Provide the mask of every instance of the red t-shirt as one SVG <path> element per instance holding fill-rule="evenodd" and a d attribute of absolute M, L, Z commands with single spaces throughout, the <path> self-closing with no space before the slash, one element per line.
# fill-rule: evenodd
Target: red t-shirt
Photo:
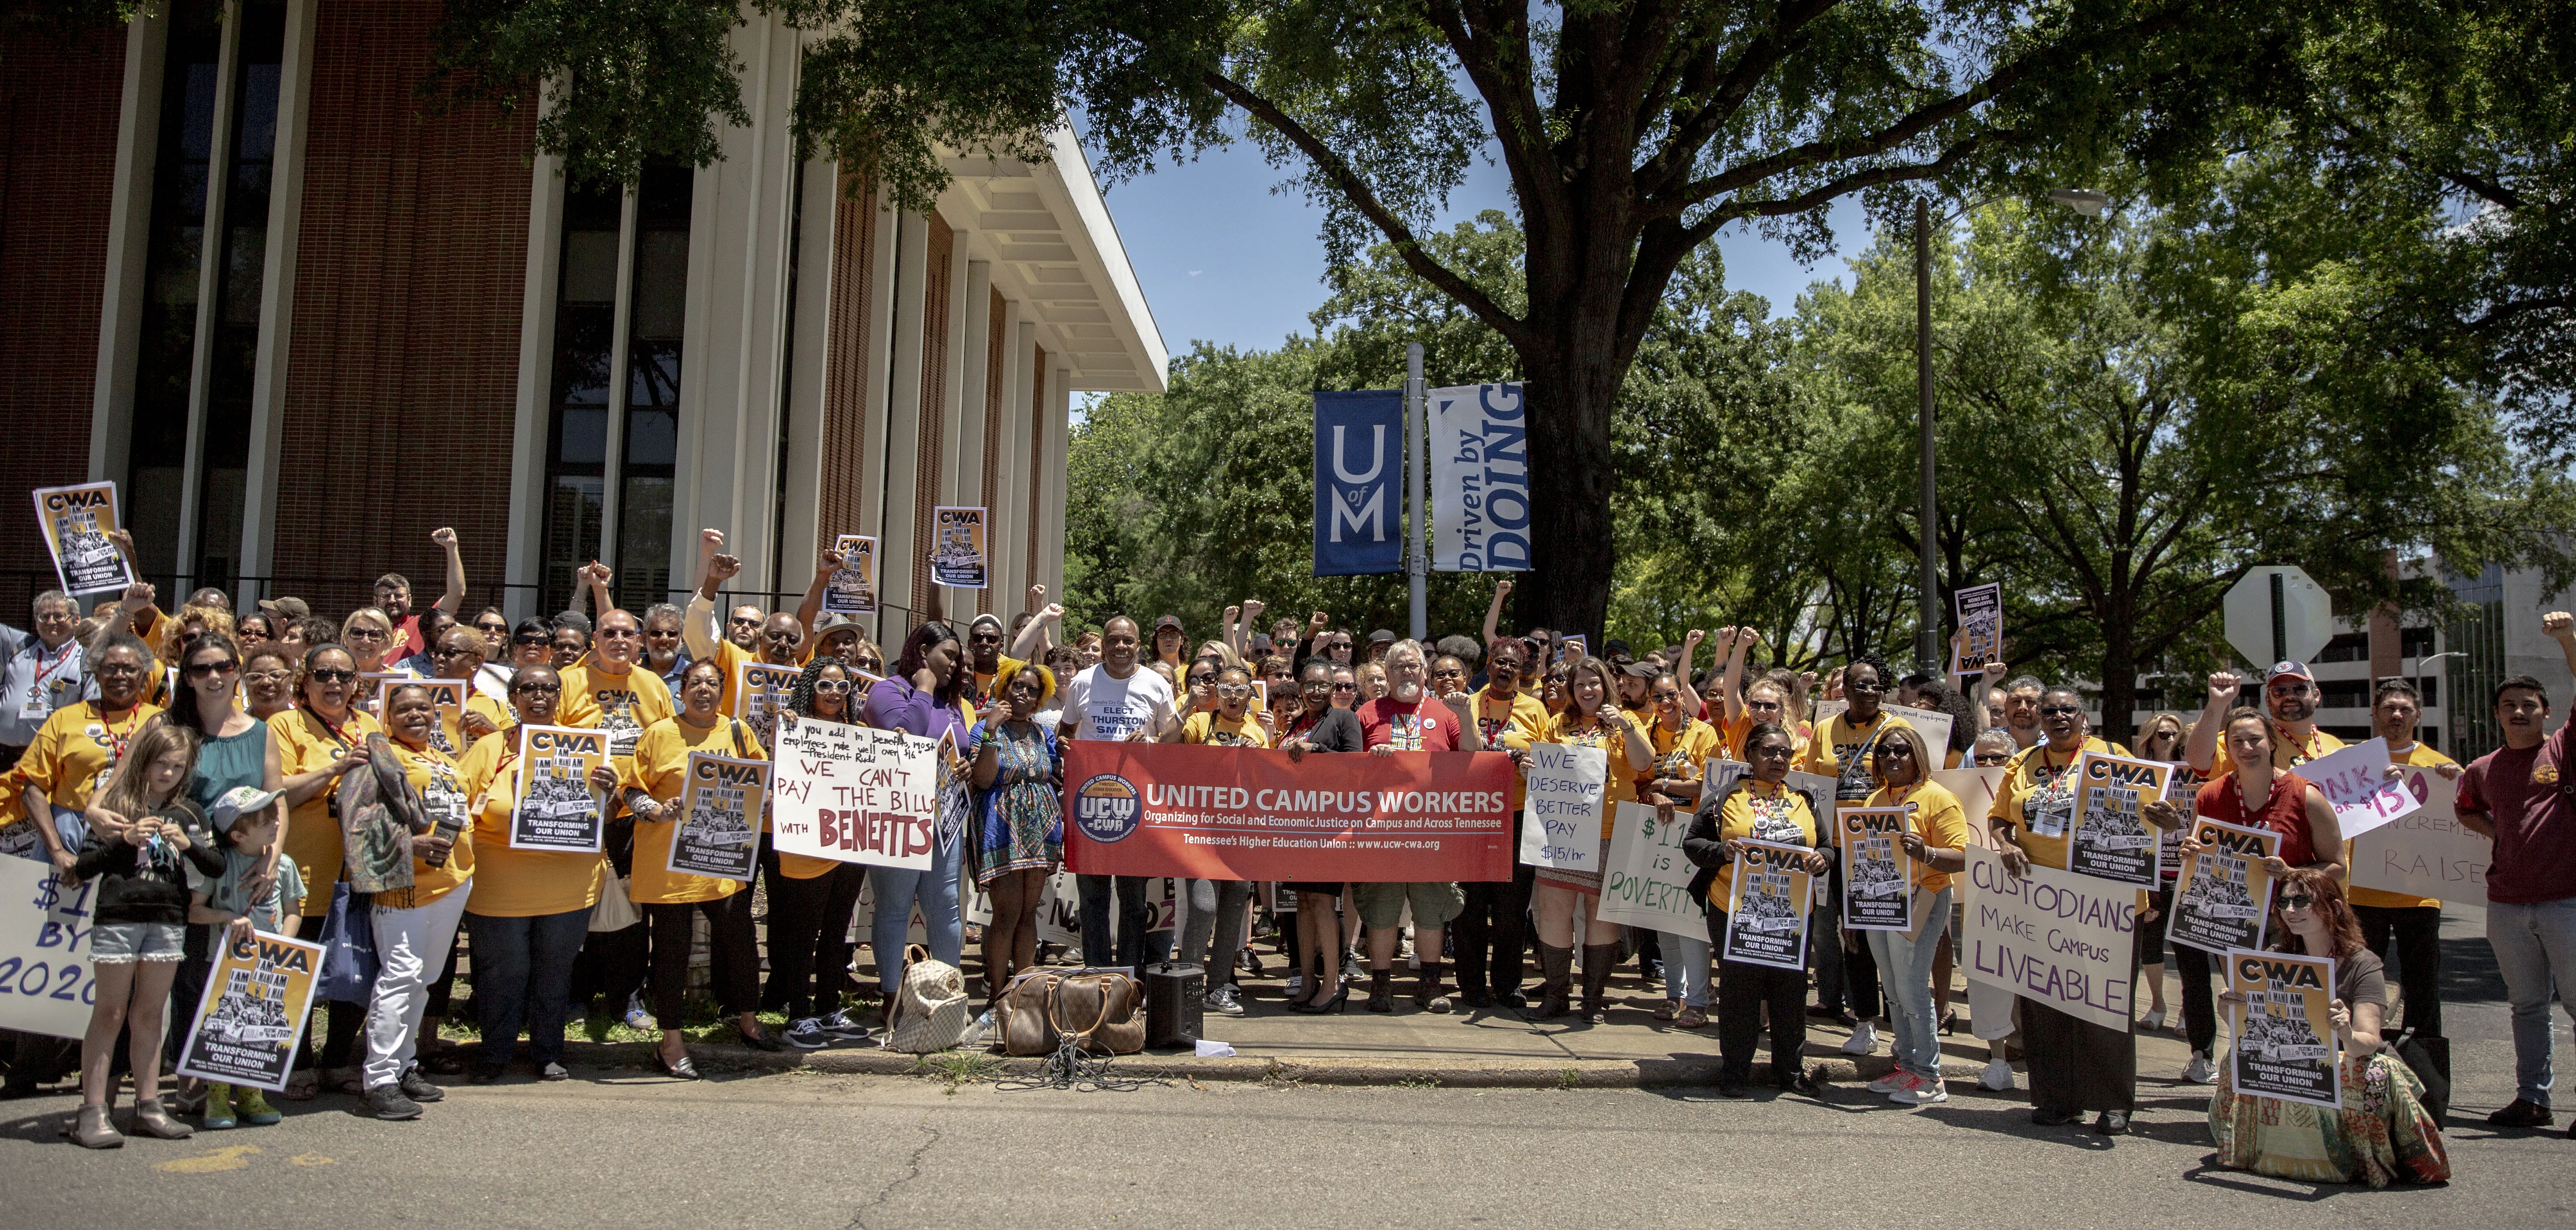
<path fill-rule="evenodd" d="M 2278 832 L 2282 837 L 2277 856 L 2294 867 L 2317 861 L 2304 803 L 2305 794 L 2312 784 L 2294 772 L 2276 771 L 2271 793 L 2261 807 L 2249 810 L 2233 773 L 2218 776 L 2200 787 L 2195 799 L 2196 813 L 2237 826 Z"/>
<path fill-rule="evenodd" d="M 2569 796 L 2576 785 L 2568 776 L 2571 723 L 2562 725 L 2534 749 L 2499 748 L 2467 765 L 2458 784 L 2455 814 L 2485 816 L 2495 828 L 2493 861 L 2486 878 L 2488 899 L 2499 904 L 2533 904 L 2576 897 L 2576 801 Z"/>
<path fill-rule="evenodd" d="M 1459 719 L 1439 700 L 1428 695 L 1413 703 L 1397 702 L 1392 695 L 1362 703 L 1356 714 L 1363 729 L 1366 749 L 1389 745 L 1398 750 L 1455 751 L 1461 747 L 1462 733 Z"/>
<path fill-rule="evenodd" d="M 387 655 L 387 662 L 393 662 L 414 656 L 424 651 L 426 647 L 419 632 L 419 615 L 413 614 L 407 616 L 393 628 L 392 646 Z"/>

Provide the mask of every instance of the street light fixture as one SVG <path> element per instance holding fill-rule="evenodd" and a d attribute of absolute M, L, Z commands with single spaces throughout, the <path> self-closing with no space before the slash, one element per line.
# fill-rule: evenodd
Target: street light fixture
<path fill-rule="evenodd" d="M 1916 649 L 1917 669 L 1924 674 L 1938 676 L 1945 670 L 1938 654 L 1938 594 L 1935 420 L 1931 347 L 1929 236 L 1931 223 L 1927 198 L 1917 197 L 1914 221 L 1917 304 L 1919 464 L 1919 601 Z M 2086 217 L 2098 217 L 2110 203 L 2108 195 L 2092 189 L 2062 188 L 2047 190 L 2044 198 L 2072 209 Z M 1991 202 L 1993 197 L 1961 207 L 1943 220 Z"/>

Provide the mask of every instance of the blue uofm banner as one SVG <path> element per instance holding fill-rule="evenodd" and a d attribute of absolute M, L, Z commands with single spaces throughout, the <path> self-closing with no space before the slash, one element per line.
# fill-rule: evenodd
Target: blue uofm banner
<path fill-rule="evenodd" d="M 1314 392 L 1315 468 L 1314 576 L 1396 573 L 1402 571 L 1404 434 L 1402 394 L 1396 390 Z"/>

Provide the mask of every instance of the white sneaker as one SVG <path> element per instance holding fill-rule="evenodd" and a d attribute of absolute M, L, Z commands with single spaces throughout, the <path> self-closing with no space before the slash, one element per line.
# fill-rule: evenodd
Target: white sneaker
<path fill-rule="evenodd" d="M 1870 1093 L 1889 1094 L 1904 1086 L 1910 1075 L 1901 1069 L 1896 1069 L 1864 1086 Z"/>
<path fill-rule="evenodd" d="M 1996 1056 L 1983 1070 L 1978 1079 L 1979 1084 L 1990 1091 L 2005 1092 L 2014 1089 L 2013 1071 L 2008 1061 Z"/>
<path fill-rule="evenodd" d="M 1849 1039 L 1840 1048 L 1842 1054 L 1858 1056 L 1872 1054 L 1878 1040 L 1873 1021 L 1863 1019 L 1855 1026 Z"/>
<path fill-rule="evenodd" d="M 2191 1053 L 2191 1058 L 2183 1072 L 2182 1077 L 2185 1081 L 2212 1086 L 2218 1082 L 2219 1074 L 2210 1058 L 2206 1053 L 2196 1050 Z"/>
<path fill-rule="evenodd" d="M 1922 1105 L 1946 1102 L 1949 1098 L 1943 1081 L 1915 1078 L 1913 1084 L 1892 1094 L 1891 1101 L 1907 1105 Z"/>
<path fill-rule="evenodd" d="M 1286 997 L 1293 999 L 1301 995 L 1304 989 L 1305 980 L 1301 972 L 1289 975 L 1285 981 L 1284 992 Z"/>

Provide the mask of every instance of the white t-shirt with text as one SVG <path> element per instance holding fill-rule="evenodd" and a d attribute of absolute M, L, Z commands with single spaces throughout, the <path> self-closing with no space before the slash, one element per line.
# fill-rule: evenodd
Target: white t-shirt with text
<path fill-rule="evenodd" d="M 1063 713 L 1074 726 L 1073 738 L 1085 740 L 1120 740 L 1147 724 L 1155 714 L 1168 711 L 1174 698 L 1170 685 L 1158 673 L 1139 665 L 1126 679 L 1113 678 L 1103 666 L 1096 665 L 1077 672 L 1065 692 Z"/>

